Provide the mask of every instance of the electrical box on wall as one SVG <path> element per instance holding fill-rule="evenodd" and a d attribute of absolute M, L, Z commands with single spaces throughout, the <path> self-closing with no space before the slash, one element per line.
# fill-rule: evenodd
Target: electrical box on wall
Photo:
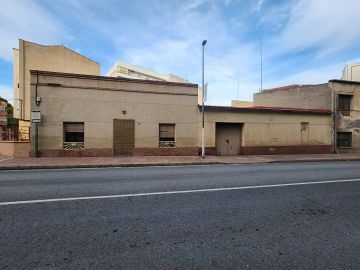
<path fill-rule="evenodd" d="M 37 123 L 41 122 L 41 112 L 39 111 L 32 111 L 31 114 L 31 122 L 33 123 Z"/>

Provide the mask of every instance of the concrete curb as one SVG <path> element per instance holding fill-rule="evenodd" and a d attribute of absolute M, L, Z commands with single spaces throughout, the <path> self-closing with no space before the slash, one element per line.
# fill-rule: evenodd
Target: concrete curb
<path fill-rule="evenodd" d="M 154 167 L 179 166 L 210 165 L 223 164 L 227 163 L 215 162 L 208 162 L 204 163 L 192 162 L 185 162 L 183 163 L 179 162 L 177 163 L 147 163 L 113 164 L 90 164 L 68 165 L 33 165 L 11 166 L 0 166 L 0 171 L 9 170 L 24 170 L 47 169 L 65 169 L 86 168 L 120 168 L 143 167 Z"/>
<path fill-rule="evenodd" d="M 325 162 L 348 161 L 360 161 L 360 157 L 358 158 L 344 158 L 330 159 L 322 158 L 316 159 L 282 160 L 254 161 L 242 162 L 222 162 L 218 161 L 210 162 L 185 162 L 163 163 L 140 163 L 118 164 L 89 164 L 67 165 L 32 165 L 10 166 L 0 166 L 0 171 L 11 170 L 28 170 L 51 169 L 57 169 L 96 168 L 121 168 L 144 167 L 155 167 L 178 166 L 191 166 L 212 165 L 216 165 L 227 164 L 231 165 L 242 164 L 251 164 L 282 163 L 317 162 Z"/>

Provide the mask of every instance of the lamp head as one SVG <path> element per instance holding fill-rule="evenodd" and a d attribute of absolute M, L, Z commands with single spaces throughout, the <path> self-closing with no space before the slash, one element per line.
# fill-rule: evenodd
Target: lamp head
<path fill-rule="evenodd" d="M 202 45 L 203 46 L 205 46 L 207 42 L 207 40 L 203 40 Z"/>

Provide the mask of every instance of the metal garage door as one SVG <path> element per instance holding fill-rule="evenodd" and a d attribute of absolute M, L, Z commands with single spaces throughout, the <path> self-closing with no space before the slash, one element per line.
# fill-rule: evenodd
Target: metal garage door
<path fill-rule="evenodd" d="M 241 154 L 241 124 L 237 123 L 216 123 L 216 149 L 217 155 L 237 155 Z"/>
<path fill-rule="evenodd" d="M 114 154 L 117 155 L 131 155 L 133 151 L 135 143 L 135 120 L 114 119 L 113 126 L 113 140 Z"/>

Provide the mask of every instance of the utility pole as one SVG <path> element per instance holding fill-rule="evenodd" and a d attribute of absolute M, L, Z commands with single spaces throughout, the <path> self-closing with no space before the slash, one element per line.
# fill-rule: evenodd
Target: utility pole
<path fill-rule="evenodd" d="M 202 45 L 202 159 L 205 159 L 205 130 L 204 121 L 205 123 L 204 112 L 205 108 L 204 107 L 204 101 L 205 95 L 204 90 L 205 92 L 204 77 L 204 48 L 207 42 L 207 40 L 203 40 Z"/>

